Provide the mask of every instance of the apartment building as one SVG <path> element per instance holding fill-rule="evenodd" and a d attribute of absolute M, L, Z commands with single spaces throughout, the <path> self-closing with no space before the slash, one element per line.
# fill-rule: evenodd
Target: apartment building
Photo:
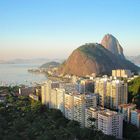
<path fill-rule="evenodd" d="M 119 105 L 118 108 L 118 112 L 123 114 L 123 117 L 124 121 L 125 121 L 129 123 L 131 120 L 131 111 L 135 109 L 136 108 L 136 104 L 121 104 L 123 105 Z"/>
<path fill-rule="evenodd" d="M 122 69 L 118 69 L 116 70 L 112 70 L 112 76 L 115 77 L 119 77 L 128 78 L 132 76 L 132 74 L 130 70 Z"/>
<path fill-rule="evenodd" d="M 51 89 L 50 96 L 49 108 L 52 108 L 57 109 L 57 89 L 55 88 L 53 89 Z"/>
<path fill-rule="evenodd" d="M 118 112 L 107 110 L 105 110 L 98 113 L 98 130 L 101 130 L 104 134 L 109 135 L 115 136 L 117 138 L 122 139 L 123 127 L 123 117 L 122 115 L 117 113 Z"/>
<path fill-rule="evenodd" d="M 64 101 L 65 113 L 65 117 L 70 120 L 74 120 L 74 97 L 72 93 L 66 93 L 64 97 Z"/>
<path fill-rule="evenodd" d="M 131 113 L 131 124 L 135 125 L 137 128 L 140 128 L 140 110 L 134 109 L 136 110 L 132 110 Z"/>
<path fill-rule="evenodd" d="M 42 99 L 41 97 L 42 104 L 44 104 L 48 106 L 49 107 L 50 107 L 51 95 L 51 90 L 57 88 L 59 88 L 59 82 L 53 82 L 50 80 L 48 80 L 48 81 L 44 83 L 41 87 L 41 95 Z"/>
<path fill-rule="evenodd" d="M 83 94 L 76 94 L 78 95 L 74 95 L 74 120 L 80 122 L 80 124 L 83 128 L 85 125 L 85 109 L 91 107 L 96 107 L 97 105 L 96 96 L 93 95 L 95 94 L 87 94 L 89 95 Z"/>
<path fill-rule="evenodd" d="M 118 138 L 122 138 L 122 134 L 123 116 L 115 112 L 108 110 L 107 111 L 103 108 L 101 107 L 97 107 L 97 95 L 92 93 L 93 94 L 87 93 L 89 94 L 81 94 L 75 91 L 75 85 L 67 84 L 65 89 L 64 87 L 66 86 L 61 86 L 62 87 L 61 89 L 59 84 L 55 82 L 49 81 L 45 83 L 44 83 L 41 88 L 42 103 L 46 105 L 48 105 L 49 108 L 53 108 L 61 110 L 61 111 L 64 115 L 64 116 L 70 120 L 74 120 L 80 123 L 81 127 L 85 126 L 89 128 L 93 126 L 100 130 L 104 133 L 108 135 L 112 135 L 117 137 Z M 104 105 L 106 105 L 106 96 L 109 95 L 111 96 L 111 93 L 108 92 L 111 91 L 106 88 L 108 83 L 107 83 L 105 79 L 101 84 L 104 89 L 99 90 L 97 89 L 101 86 L 95 88 L 99 91 L 103 91 L 104 97 Z M 112 96 L 116 102 L 116 97 L 118 98 L 119 94 L 115 90 L 114 91 L 117 95 L 114 97 Z M 131 113 L 132 116 L 130 117 L 135 119 L 134 115 Z M 112 89 L 112 85 L 107 88 Z M 67 91 L 72 91 L 74 88 L 74 92 L 69 92 Z M 111 106 L 111 100 L 109 99 L 110 104 Z M 100 81 L 99 84 L 100 85 Z"/>
<path fill-rule="evenodd" d="M 94 92 L 99 94 L 99 105 L 103 107 L 105 107 L 105 102 L 106 104 L 105 100 L 106 94 L 106 90 L 107 78 L 99 78 L 95 80 L 95 87 Z"/>
<path fill-rule="evenodd" d="M 99 104 L 100 106 L 109 108 L 114 109 L 118 109 L 118 105 L 123 104 L 127 104 L 128 93 L 127 88 L 127 83 L 123 82 L 125 81 L 117 80 L 113 80 L 105 78 L 100 78 L 96 80 L 95 81 L 95 93 L 98 93 L 99 95 Z"/>
<path fill-rule="evenodd" d="M 109 94 L 110 100 L 110 105 L 109 107 L 113 109 L 118 109 L 118 105 L 123 104 L 127 104 L 128 96 L 127 83 L 122 82 L 124 81 L 117 80 L 113 80 L 110 85 L 111 87 L 110 96 Z"/>
<path fill-rule="evenodd" d="M 59 109 L 64 115 L 65 113 L 65 89 L 57 88 L 57 109 Z"/>
<path fill-rule="evenodd" d="M 85 127 L 90 128 L 94 127 L 97 128 L 98 128 L 98 113 L 101 111 L 106 110 L 104 108 L 100 107 L 88 107 L 90 108 L 86 108 L 85 111 Z"/>
<path fill-rule="evenodd" d="M 61 84 L 60 82 L 60 88 L 65 89 L 65 91 L 69 93 L 73 92 L 77 92 L 77 84 L 73 83 L 66 83 L 62 82 Z"/>
<path fill-rule="evenodd" d="M 85 111 L 85 104 L 84 95 L 75 95 L 74 98 L 74 120 L 79 122 L 82 127 L 84 127 L 84 123 L 85 119 L 84 121 Z"/>
<path fill-rule="evenodd" d="M 97 107 L 97 96 L 95 94 L 89 93 L 87 94 L 83 94 L 84 96 L 85 106 L 86 108 L 93 107 Z"/>
<path fill-rule="evenodd" d="M 80 79 L 78 83 L 77 84 L 78 88 L 78 92 L 81 93 L 92 92 L 93 94 L 94 88 L 94 84 L 93 80 L 85 79 L 81 80 Z"/>

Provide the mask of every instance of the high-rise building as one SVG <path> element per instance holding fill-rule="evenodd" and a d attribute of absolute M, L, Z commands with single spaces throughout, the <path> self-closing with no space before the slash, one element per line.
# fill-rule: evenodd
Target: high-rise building
<path fill-rule="evenodd" d="M 75 95 L 74 98 L 74 120 L 79 122 L 82 127 L 84 127 L 84 123 L 85 119 L 84 121 L 85 111 L 85 104 L 84 95 Z"/>
<path fill-rule="evenodd" d="M 138 127 L 139 129 L 140 127 L 140 110 L 134 109 L 136 110 L 132 110 L 131 113 L 131 124 L 132 124 Z"/>
<path fill-rule="evenodd" d="M 109 107 L 113 109 L 118 109 L 118 105 L 123 104 L 127 104 L 128 96 L 127 83 L 122 82 L 124 81 L 117 80 L 113 80 L 111 83 L 111 89 L 109 97 L 110 97 L 110 105 Z"/>
<path fill-rule="evenodd" d="M 65 114 L 65 90 L 60 88 L 58 88 L 57 91 L 57 109 L 61 110 L 62 113 Z"/>
<path fill-rule="evenodd" d="M 105 110 L 98 113 L 98 130 L 101 130 L 104 134 L 109 135 L 115 136 L 117 138 L 122 139 L 123 127 L 123 117 L 122 115 L 117 113 L 118 112 L 107 110 Z"/>
<path fill-rule="evenodd" d="M 95 83 L 95 87 L 94 92 L 99 94 L 99 105 L 103 107 L 105 106 L 105 101 L 106 93 L 106 89 L 107 79 L 105 78 L 99 78 L 101 79 L 96 79 Z"/>
<path fill-rule="evenodd" d="M 50 96 L 49 108 L 52 108 L 57 109 L 57 89 L 55 88 L 53 89 L 51 89 Z"/>
<path fill-rule="evenodd" d="M 95 94 L 87 94 L 89 95 L 83 94 L 76 94 L 78 95 L 74 95 L 74 120 L 79 122 L 82 127 L 86 126 L 85 125 L 85 109 L 89 107 L 96 107 L 97 105 L 96 96 L 93 95 Z"/>
<path fill-rule="evenodd" d="M 74 98 L 73 94 L 69 94 L 67 92 L 64 96 L 64 99 L 65 103 L 64 101 L 65 111 L 65 117 L 70 120 L 73 120 L 74 118 Z"/>
<path fill-rule="evenodd" d="M 59 88 L 59 82 L 53 82 L 50 80 L 48 80 L 48 81 L 44 83 L 41 87 L 41 95 L 42 99 L 41 97 L 42 103 L 43 104 L 44 104 L 48 106 L 49 108 L 50 106 L 51 97 L 50 93 L 51 95 L 51 90 L 55 88 Z"/>
<path fill-rule="evenodd" d="M 97 107 L 97 96 L 91 93 L 92 94 L 88 93 L 90 94 L 83 94 L 84 96 L 84 102 L 85 100 L 84 104 L 85 102 L 85 106 L 86 108 L 93 107 Z"/>
<path fill-rule="evenodd" d="M 50 82 L 49 81 L 45 83 L 41 86 L 41 95 L 42 99 L 41 97 L 42 103 L 43 104 L 44 104 L 48 106 L 49 107 L 50 98 L 50 94 L 51 90 Z"/>
<path fill-rule="evenodd" d="M 66 89 L 64 90 L 69 93 L 74 92 L 78 91 L 77 90 L 77 85 L 74 83 L 66 83 L 62 82 L 61 84 L 60 82 L 60 88 Z"/>
<path fill-rule="evenodd" d="M 136 108 L 136 104 L 121 104 L 123 105 L 119 105 L 118 110 L 118 112 L 123 114 L 123 117 L 124 121 L 128 122 L 128 124 L 131 120 L 131 111 L 135 109 Z"/>
<path fill-rule="evenodd" d="M 85 127 L 89 128 L 93 127 L 98 128 L 98 113 L 101 111 L 106 110 L 104 108 L 100 107 L 88 107 L 90 108 L 86 108 L 85 111 Z"/>
<path fill-rule="evenodd" d="M 100 106 L 109 108 L 116 109 L 118 108 L 118 105 L 123 104 L 127 104 L 128 93 L 127 88 L 127 83 L 123 82 L 125 81 L 117 80 L 112 80 L 104 78 L 100 78 L 95 81 L 95 93 L 98 93 L 99 95 L 99 105 L 102 105 Z"/>
<path fill-rule="evenodd" d="M 94 88 L 94 84 L 93 80 L 85 79 L 81 80 L 80 79 L 77 85 L 78 87 L 78 92 L 81 93 L 92 92 L 93 94 Z"/>

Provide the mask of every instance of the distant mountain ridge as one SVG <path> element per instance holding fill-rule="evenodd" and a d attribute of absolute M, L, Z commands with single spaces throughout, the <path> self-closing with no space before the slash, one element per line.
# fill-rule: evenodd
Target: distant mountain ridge
<path fill-rule="evenodd" d="M 4 60 L 0 60 L 0 64 L 2 64 L 6 62 Z"/>
<path fill-rule="evenodd" d="M 3 64 L 40 64 L 40 65 L 51 61 L 62 62 L 63 60 L 55 58 L 57 59 L 40 58 L 37 58 L 27 59 L 17 58 L 19 59 L 5 60 L 0 60 L 0 63 Z"/>
<path fill-rule="evenodd" d="M 135 64 L 140 66 L 140 55 L 136 56 L 127 56 L 128 60 L 132 61 L 134 64 L 135 62 Z"/>
<path fill-rule="evenodd" d="M 60 66 L 59 71 L 60 73 L 65 74 L 72 74 L 80 76 L 83 76 L 88 75 L 94 73 L 98 75 L 101 74 L 111 74 L 112 69 L 129 69 L 134 72 L 139 71 L 139 67 L 138 67 L 129 61 L 125 59 L 123 52 L 123 49 L 117 47 L 116 43 L 112 43 L 104 42 L 104 44 L 106 44 L 111 45 L 107 48 L 101 44 L 95 43 L 88 43 L 79 47 L 80 48 L 75 49 L 63 65 Z M 114 40 L 115 37 L 113 37 L 111 34 L 109 38 L 113 38 L 112 40 L 116 41 L 117 39 Z M 112 46 L 112 44 L 115 44 L 115 46 Z M 106 41 L 110 41 L 110 39 L 109 40 L 107 39 Z M 119 43 L 118 40 L 117 43 Z M 111 49 L 108 49 L 109 48 Z M 113 50 L 114 49 L 116 50 Z"/>

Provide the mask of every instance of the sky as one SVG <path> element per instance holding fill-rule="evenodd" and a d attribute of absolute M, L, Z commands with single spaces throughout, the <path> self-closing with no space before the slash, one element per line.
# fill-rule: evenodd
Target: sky
<path fill-rule="evenodd" d="M 140 55 L 140 0 L 0 0 L 0 59 L 28 58 L 50 58 L 48 59 L 58 58 L 63 59 L 67 58 L 74 49 L 86 43 L 96 42 L 100 43 L 102 39 L 105 34 L 109 33 L 115 36 L 119 41 L 124 50 L 124 54 L 129 56 L 136 55 Z"/>

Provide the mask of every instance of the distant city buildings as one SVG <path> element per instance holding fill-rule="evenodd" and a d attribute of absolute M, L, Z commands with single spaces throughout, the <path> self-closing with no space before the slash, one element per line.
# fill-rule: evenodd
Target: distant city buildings
<path fill-rule="evenodd" d="M 138 127 L 136 128 L 140 128 L 140 110 L 136 109 L 134 110 L 132 110 L 131 113 L 131 124 L 133 124 L 134 125 Z"/>
<path fill-rule="evenodd" d="M 77 121 L 82 127 L 86 127 L 90 129 L 94 129 L 102 131 L 105 134 L 114 136 L 119 139 L 122 139 L 123 133 L 123 120 L 126 122 L 136 126 L 136 127 L 140 128 L 140 110 L 137 110 L 135 104 L 128 104 L 128 87 L 127 82 L 132 80 L 134 78 L 129 70 L 118 70 L 112 70 L 112 77 L 105 76 L 101 77 L 97 77 L 94 75 L 87 75 L 85 78 L 72 75 L 65 75 L 65 78 L 69 78 L 69 80 L 64 82 L 65 81 L 54 82 L 50 80 L 41 85 L 41 90 L 36 90 L 35 94 L 29 94 L 30 98 L 37 100 L 41 100 L 42 104 L 43 104 L 50 108 L 59 109 L 67 119 Z M 41 98 L 36 98 L 40 95 L 41 93 Z M 127 80 L 123 78 L 127 78 Z"/>
<path fill-rule="evenodd" d="M 128 78 L 132 76 L 132 74 L 130 70 L 120 69 L 116 69 L 118 70 L 112 70 L 112 75 L 113 77 L 117 77 Z"/>

